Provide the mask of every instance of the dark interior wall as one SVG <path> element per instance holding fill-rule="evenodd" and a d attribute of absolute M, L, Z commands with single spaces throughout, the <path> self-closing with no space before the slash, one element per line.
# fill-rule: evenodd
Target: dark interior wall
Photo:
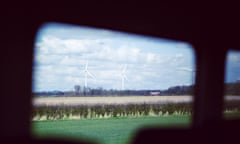
<path fill-rule="evenodd" d="M 191 43 L 195 49 L 197 60 L 197 85 L 195 93 L 195 98 L 193 122 L 193 127 L 200 128 L 203 126 L 212 124 L 218 126 L 222 121 L 222 115 L 221 111 L 222 107 L 223 89 L 225 58 L 226 51 L 231 48 L 240 49 L 238 42 L 239 26 L 237 9 L 234 5 L 220 4 L 215 4 L 164 3 L 148 1 L 143 2 L 133 1 L 129 2 L 121 1 L 113 2 L 105 1 L 74 2 L 66 1 L 65 3 L 55 2 L 34 2 L 28 3 L 21 2 L 15 3 L 9 3 L 1 6 L 1 51 L 0 55 L 1 67 L 1 94 L 0 109 L 1 117 L 0 121 L 1 137 L 30 137 L 30 121 L 29 117 L 31 108 L 31 78 L 34 37 L 39 26 L 45 22 L 60 22 L 73 24 L 107 28 L 135 33 L 187 41 Z"/>

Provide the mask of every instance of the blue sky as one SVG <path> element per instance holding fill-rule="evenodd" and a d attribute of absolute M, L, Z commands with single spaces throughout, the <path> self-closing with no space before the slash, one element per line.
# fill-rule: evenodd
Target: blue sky
<path fill-rule="evenodd" d="M 225 81 L 228 82 L 235 82 L 236 80 L 240 80 L 240 51 L 238 51 L 232 50 L 228 52 L 226 62 L 226 68 L 225 75 L 226 73 Z"/>
<path fill-rule="evenodd" d="M 33 71 L 33 91 L 69 90 L 73 90 L 74 85 L 84 86 L 85 75 L 84 70 L 85 66 L 88 60 L 88 71 L 96 78 L 94 79 L 88 76 L 87 81 L 87 86 L 93 88 L 101 87 L 105 89 L 121 89 L 122 80 L 121 73 L 123 71 L 123 67 L 127 67 L 124 73 L 128 80 L 124 79 L 124 89 L 166 89 L 169 87 L 179 85 L 190 85 L 192 82 L 192 73 L 182 69 L 195 69 L 195 62 L 194 53 L 190 44 L 183 42 L 136 35 L 103 29 L 96 29 L 87 27 L 83 27 L 52 23 L 42 26 L 37 35 L 35 43 L 35 53 Z"/>

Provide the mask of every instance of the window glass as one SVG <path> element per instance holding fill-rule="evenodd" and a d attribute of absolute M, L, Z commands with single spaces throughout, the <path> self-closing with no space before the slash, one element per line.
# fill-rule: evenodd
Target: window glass
<path fill-rule="evenodd" d="M 225 86 L 225 90 L 224 109 L 224 117 L 228 119 L 237 118 L 239 119 L 240 117 L 240 51 L 233 51 L 233 50 L 228 52 L 226 62 L 226 67 Z"/>
<path fill-rule="evenodd" d="M 35 40 L 33 74 L 33 85 L 32 89 L 33 97 L 32 102 L 33 106 L 32 121 L 32 131 L 34 136 L 39 137 L 51 137 L 93 140 L 102 143 L 125 143 L 129 141 L 137 129 L 148 126 L 159 126 L 164 127 L 168 126 L 185 127 L 191 125 L 193 87 L 195 82 L 195 56 L 191 45 L 185 42 L 126 33 L 111 30 L 61 24 L 53 23 L 49 23 L 44 25 L 40 28 Z"/>

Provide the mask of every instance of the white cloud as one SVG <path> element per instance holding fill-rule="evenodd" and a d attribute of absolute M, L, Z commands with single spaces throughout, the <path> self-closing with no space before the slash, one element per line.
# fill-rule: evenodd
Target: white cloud
<path fill-rule="evenodd" d="M 240 64 L 240 53 L 239 52 L 231 51 L 233 52 L 229 52 L 228 55 L 228 59 L 229 63 L 233 64 L 237 64 L 235 63 Z"/>
<path fill-rule="evenodd" d="M 88 59 L 88 70 L 96 76 L 96 80 L 89 78 L 88 81 L 88 85 L 92 87 L 101 87 L 109 89 L 112 88 L 121 88 L 121 72 L 123 64 L 127 66 L 126 74 L 129 80 L 125 82 L 126 88 L 142 89 L 146 88 L 161 89 L 174 85 L 179 84 L 189 83 L 190 74 L 176 72 L 176 67 L 187 66 L 191 66 L 192 56 L 189 56 L 189 52 L 178 50 L 175 51 L 176 46 L 173 44 L 153 44 L 148 41 L 145 43 L 141 40 L 131 38 L 119 39 L 115 37 L 109 38 L 102 37 L 85 39 L 67 38 L 63 39 L 53 35 L 42 35 L 40 40 L 36 44 L 35 69 L 35 75 L 34 79 L 36 84 L 36 89 L 62 89 L 66 90 L 71 89 L 76 84 L 84 85 L 84 74 L 83 70 Z M 167 47 L 167 51 L 163 48 Z"/>
<path fill-rule="evenodd" d="M 228 82 L 234 82 L 239 79 L 240 71 L 240 52 L 238 51 L 229 51 L 227 57 L 226 73 L 225 80 Z"/>

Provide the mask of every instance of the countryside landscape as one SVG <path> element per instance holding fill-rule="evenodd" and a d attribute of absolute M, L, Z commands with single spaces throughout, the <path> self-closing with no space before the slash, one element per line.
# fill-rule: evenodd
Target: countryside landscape
<path fill-rule="evenodd" d="M 32 101 L 32 112 L 30 118 L 32 122 L 32 133 L 35 138 L 49 138 L 66 139 L 76 141 L 83 140 L 103 144 L 123 144 L 130 143 L 136 132 L 141 128 L 156 127 L 191 127 L 191 121 L 193 113 L 195 77 L 197 70 L 195 66 L 195 56 L 191 44 L 185 42 L 142 36 L 103 29 L 99 29 L 86 27 L 79 27 L 61 24 L 51 23 L 42 26 L 35 41 L 33 72 Z M 232 55 L 230 63 L 235 66 L 228 66 L 225 86 L 226 95 L 224 101 L 224 106 L 223 110 L 224 118 L 229 119 L 235 118 L 240 116 L 240 85 L 239 80 L 240 66 L 238 61 L 240 55 Z"/>
<path fill-rule="evenodd" d="M 192 107 L 194 98 L 192 95 L 182 95 L 173 93 L 168 95 L 144 95 L 138 96 L 134 95 L 130 96 L 122 95 L 124 96 L 104 96 L 80 95 L 73 90 L 72 95 L 64 96 L 61 92 L 60 96 L 53 92 L 48 94 L 54 94 L 56 95 L 45 95 L 43 96 L 37 95 L 33 97 L 33 110 L 31 119 L 33 123 L 33 133 L 38 137 L 52 137 L 76 140 L 84 140 L 99 143 L 130 143 L 136 131 L 145 127 L 187 127 L 191 126 Z M 230 95 L 225 97 L 225 103 L 224 112 L 225 118 L 234 118 L 240 116 L 240 97 L 236 95 Z M 228 84 L 228 94 L 235 93 L 240 84 L 236 83 L 234 84 Z"/>

